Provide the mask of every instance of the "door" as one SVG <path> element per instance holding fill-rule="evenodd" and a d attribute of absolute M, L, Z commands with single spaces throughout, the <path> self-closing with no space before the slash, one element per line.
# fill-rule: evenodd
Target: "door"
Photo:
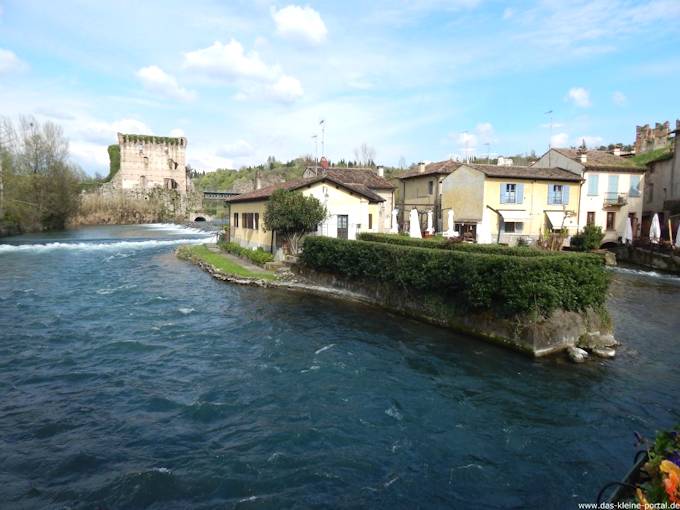
<path fill-rule="evenodd" d="M 337 238 L 342 239 L 348 239 L 348 215 L 337 215 Z"/>

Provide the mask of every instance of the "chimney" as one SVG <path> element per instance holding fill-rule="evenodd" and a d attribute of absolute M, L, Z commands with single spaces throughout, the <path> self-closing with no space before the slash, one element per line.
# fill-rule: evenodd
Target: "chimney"
<path fill-rule="evenodd" d="M 617 146 L 613 150 L 613 154 L 616 156 L 621 156 L 621 148 Z"/>
<path fill-rule="evenodd" d="M 258 190 L 262 188 L 260 173 L 258 169 L 256 172 L 255 187 L 255 189 Z"/>
<path fill-rule="evenodd" d="M 419 173 L 423 173 L 425 172 L 426 164 L 423 162 L 419 162 L 418 165 L 418 169 Z"/>
<path fill-rule="evenodd" d="M 379 177 L 384 177 L 384 167 L 382 166 L 378 166 L 377 169 L 377 173 Z"/>
<path fill-rule="evenodd" d="M 583 151 L 580 155 L 580 161 L 582 164 L 586 164 L 587 162 L 587 154 L 584 152 Z"/>

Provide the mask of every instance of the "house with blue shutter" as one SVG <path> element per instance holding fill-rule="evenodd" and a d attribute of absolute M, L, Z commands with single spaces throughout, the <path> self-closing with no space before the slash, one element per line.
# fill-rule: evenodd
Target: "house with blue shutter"
<path fill-rule="evenodd" d="M 649 232 L 649 225 L 641 225 L 642 217 L 645 168 L 635 165 L 632 161 L 612 152 L 592 150 L 583 147 L 578 149 L 553 148 L 543 155 L 531 168 L 549 168 L 560 167 L 573 173 L 583 179 L 584 183 L 580 190 L 580 196 L 578 202 L 578 228 L 581 229 L 587 225 L 600 226 L 605 235 L 602 244 L 606 245 L 618 242 L 625 234 L 627 219 L 630 217 L 634 239 Z"/>
<path fill-rule="evenodd" d="M 454 229 L 480 242 L 494 242 L 515 245 L 521 237 L 530 242 L 537 240 L 540 235 L 566 229 L 569 234 L 576 233 L 578 226 L 577 220 L 578 202 L 582 178 L 574 173 L 560 168 L 539 168 L 519 166 L 506 166 L 471 164 L 462 164 L 442 181 L 442 216 L 445 221 L 444 228 L 448 229 L 448 209 L 454 209 Z"/>

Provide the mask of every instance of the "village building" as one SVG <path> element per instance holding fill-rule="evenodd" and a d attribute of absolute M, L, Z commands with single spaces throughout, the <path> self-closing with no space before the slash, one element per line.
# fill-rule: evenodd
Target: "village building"
<path fill-rule="evenodd" d="M 439 232 L 443 230 L 442 212 L 441 207 L 442 181 L 461 163 L 451 160 L 430 163 L 419 163 L 416 169 L 397 177 L 396 207 L 400 210 L 398 214 L 401 230 L 408 231 L 409 225 L 410 211 L 414 208 L 418 210 L 421 230 L 425 229 L 427 225 L 427 211 L 433 211 L 433 228 Z"/>
<path fill-rule="evenodd" d="M 582 179 L 574 173 L 560 168 L 539 168 L 520 166 L 488 165 L 462 163 L 442 180 L 441 212 L 444 218 L 444 230 L 457 232 L 465 238 L 483 243 L 498 243 L 516 245 L 521 237 L 529 242 L 536 241 L 540 235 L 567 229 L 569 235 L 576 233 L 579 190 Z M 448 225 L 449 213 L 452 209 L 454 216 L 454 225 Z"/>
<path fill-rule="evenodd" d="M 671 131 L 670 123 L 667 121 L 663 123 L 657 123 L 653 129 L 648 123 L 642 126 L 636 126 L 635 151 L 638 154 L 664 148 L 669 146 L 671 142 L 671 134 L 675 131 Z M 675 127 L 676 131 L 680 129 L 680 120 L 676 120 Z"/>
<path fill-rule="evenodd" d="M 677 230 L 680 219 L 680 145 L 677 140 L 680 133 L 680 129 L 673 131 L 675 136 L 672 150 L 647 164 L 647 171 L 645 175 L 644 200 L 642 216 L 643 236 L 648 234 L 653 215 L 658 213 L 661 227 L 661 235 L 662 239 L 668 239 L 668 219 L 672 224 L 671 229 L 674 236 Z"/>
<path fill-rule="evenodd" d="M 282 240 L 277 238 L 276 233 L 264 229 L 264 219 L 267 203 L 273 192 L 279 189 L 302 192 L 306 196 L 312 196 L 318 199 L 326 208 L 328 214 L 326 220 L 319 225 L 317 235 L 346 239 L 356 239 L 358 232 L 385 232 L 389 230 L 385 222 L 379 220 L 386 199 L 364 184 L 347 183 L 328 173 L 277 184 L 227 198 L 225 202 L 229 208 L 230 225 L 229 232 L 230 241 L 235 242 L 242 246 L 252 248 L 261 248 L 267 251 L 276 252 L 282 247 Z"/>
<path fill-rule="evenodd" d="M 302 178 L 309 178 L 323 175 L 327 175 L 347 184 L 357 187 L 364 187 L 372 191 L 385 200 L 380 204 L 377 219 L 380 231 L 389 231 L 392 227 L 392 212 L 394 205 L 394 196 L 395 186 L 384 177 L 384 169 L 380 165 L 376 168 L 346 167 L 332 167 L 324 168 L 321 166 L 311 166 L 306 168 Z"/>
<path fill-rule="evenodd" d="M 183 137 L 162 137 L 156 136 L 118 133 L 118 148 L 120 156 L 120 163 L 119 168 L 111 180 L 111 187 L 116 190 L 143 192 L 158 188 L 169 190 L 175 190 L 182 195 L 186 195 L 190 186 L 190 180 L 187 175 L 186 162 L 186 155 L 187 139 Z"/>
<path fill-rule="evenodd" d="M 643 201 L 642 197 L 645 168 L 638 166 L 630 160 L 606 151 L 582 149 L 551 148 L 531 168 L 561 168 L 571 172 L 583 179 L 578 204 L 577 228 L 581 229 L 587 225 L 599 226 L 605 235 L 602 244 L 607 245 L 619 242 L 624 236 L 628 217 L 631 219 L 634 239 L 640 237 Z M 649 231 L 643 226 L 641 231 Z"/>

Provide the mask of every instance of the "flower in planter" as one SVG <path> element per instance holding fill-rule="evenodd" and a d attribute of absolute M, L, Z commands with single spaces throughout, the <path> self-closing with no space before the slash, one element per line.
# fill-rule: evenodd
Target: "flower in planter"
<path fill-rule="evenodd" d="M 665 476 L 663 482 L 665 490 L 670 502 L 680 504 L 680 467 L 674 463 L 668 460 L 663 460 L 660 465 L 660 471 L 667 476 Z"/>

